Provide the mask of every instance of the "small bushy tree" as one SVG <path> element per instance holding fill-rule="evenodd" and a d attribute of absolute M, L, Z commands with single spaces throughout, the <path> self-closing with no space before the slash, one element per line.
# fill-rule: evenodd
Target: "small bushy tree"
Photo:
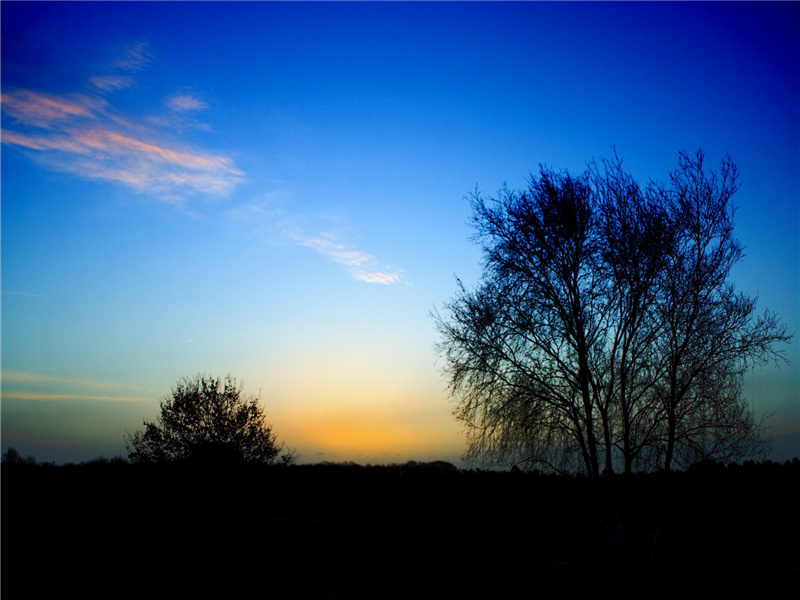
<path fill-rule="evenodd" d="M 229 375 L 222 379 L 199 374 L 193 378 L 181 378 L 173 389 L 171 396 L 162 399 L 160 417 L 154 422 L 144 421 L 144 429 L 125 436 L 130 462 L 139 463 L 160 463 L 188 459 L 205 462 L 249 462 L 272 464 L 280 458 L 283 463 L 292 462 L 293 456 L 290 452 L 281 457 L 283 446 L 266 420 L 266 416 L 258 397 L 243 395 L 243 386 Z"/>

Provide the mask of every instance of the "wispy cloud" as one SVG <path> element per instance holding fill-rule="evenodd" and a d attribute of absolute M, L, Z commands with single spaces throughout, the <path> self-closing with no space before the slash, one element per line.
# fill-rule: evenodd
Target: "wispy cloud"
<path fill-rule="evenodd" d="M 374 283 L 387 285 L 397 283 L 400 281 L 400 272 L 371 271 L 360 273 L 355 277 L 359 280 L 369 283 Z"/>
<path fill-rule="evenodd" d="M 325 256 L 329 259 L 345 267 L 356 280 L 371 283 L 387 285 L 397 283 L 401 280 L 401 273 L 395 270 L 379 268 L 375 257 L 354 248 L 331 233 L 320 233 L 312 236 L 293 235 L 295 242 L 302 246 L 308 247 Z"/>
<path fill-rule="evenodd" d="M 10 290 L 2 290 L 0 293 L 3 296 L 34 298 L 41 297 L 41 294 L 30 292 Z"/>
<path fill-rule="evenodd" d="M 153 53 L 150 46 L 147 42 L 138 42 L 127 48 L 123 55 L 114 62 L 114 67 L 127 71 L 140 71 L 147 67 L 153 58 Z"/>
<path fill-rule="evenodd" d="M 26 125 L 49 130 L 56 128 L 62 128 L 70 124 L 74 124 L 81 119 L 99 119 L 107 106 L 107 102 L 101 98 L 85 95 L 59 96 L 49 95 L 28 90 L 16 90 L 16 91 L 0 94 L 0 98 L 2 102 L 2 110 L 21 125 Z"/>
<path fill-rule="evenodd" d="M 19 392 L 3 390 L 2 395 L 4 400 L 52 401 L 85 400 L 119 402 L 138 402 L 149 399 L 144 397 L 112 395 L 95 395 L 44 393 L 36 392 Z"/>
<path fill-rule="evenodd" d="M 199 193 L 224 194 L 239 182 L 244 174 L 229 157 L 204 151 L 193 146 L 164 140 L 160 129 L 147 124 L 147 120 L 137 120 L 118 113 L 107 99 L 95 94 L 54 95 L 26 89 L 7 90 L 1 95 L 2 111 L 13 121 L 2 132 L 2 143 L 28 152 L 48 168 L 67 172 L 83 178 L 110 181 L 171 201 Z M 148 45 L 136 44 L 116 64 L 117 68 L 133 72 L 143 68 L 152 60 Z M 100 91 L 113 91 L 134 85 L 132 76 L 114 74 L 92 77 L 89 82 Z M 171 97 L 167 102 L 173 111 L 188 112 L 208 109 L 208 105 L 198 98 L 186 94 Z"/>
<path fill-rule="evenodd" d="M 7 400 L 54 401 L 75 400 L 115 401 L 144 401 L 153 398 L 150 394 L 135 393 L 142 391 L 137 387 L 86 379 L 54 376 L 17 370 L 2 369 L 2 399 Z"/>
<path fill-rule="evenodd" d="M 329 227 L 331 222 L 310 224 L 311 217 L 307 214 L 301 214 L 297 209 L 287 210 L 286 205 L 292 200 L 291 195 L 280 187 L 257 199 L 231 208 L 228 213 L 260 229 L 261 235 L 272 244 L 288 242 L 313 250 L 331 261 L 340 265 L 357 281 L 386 285 L 396 284 L 404 281 L 402 270 L 380 265 L 376 257 L 361 250 L 345 236 L 341 232 L 340 227 Z M 283 185 L 285 181 L 275 180 L 271 183 Z M 342 220 L 337 220 L 340 226 Z"/>
<path fill-rule="evenodd" d="M 132 76 L 126 75 L 102 75 L 90 78 L 89 82 L 96 88 L 102 91 L 111 92 L 132 87 L 136 81 Z"/>
<path fill-rule="evenodd" d="M 153 54 L 149 44 L 145 42 L 138 42 L 125 49 L 120 57 L 113 61 L 111 68 L 111 72 L 89 78 L 89 82 L 93 87 L 102 92 L 111 92 L 135 86 L 135 79 L 131 73 L 143 70 L 149 65 L 153 58 Z"/>
<path fill-rule="evenodd" d="M 167 104 L 170 109 L 176 112 L 191 112 L 209 109 L 208 104 L 196 97 L 189 95 L 177 95 L 169 98 L 168 97 Z"/>
<path fill-rule="evenodd" d="M 130 47 L 102 73 L 88 78 L 82 92 L 56 94 L 32 89 L 5 89 L 0 97 L 6 125 L 0 133 L 0 143 L 25 153 L 47 168 L 68 173 L 84 179 L 111 182 L 151 195 L 164 202 L 179 203 L 196 194 L 223 195 L 243 180 L 244 174 L 230 157 L 176 141 L 184 129 L 211 130 L 208 125 L 197 120 L 197 115 L 211 111 L 209 104 L 193 91 L 184 91 L 161 98 L 154 106 L 162 108 L 151 114 L 133 116 L 117 109 L 113 100 L 114 93 L 136 87 L 135 73 L 148 67 L 155 57 L 148 43 L 138 43 Z M 401 281 L 401 271 L 380 265 L 374 256 L 362 251 L 339 235 L 325 232 L 309 234 L 306 228 L 292 227 L 292 233 L 283 232 L 294 243 L 309 248 L 345 268 L 355 280 L 389 286 Z M 290 219 L 282 211 L 255 204 L 238 207 L 238 213 L 258 213 L 259 220 L 271 222 L 270 228 L 283 228 L 279 222 Z M 287 182 L 272 178 L 271 183 L 282 185 Z"/>

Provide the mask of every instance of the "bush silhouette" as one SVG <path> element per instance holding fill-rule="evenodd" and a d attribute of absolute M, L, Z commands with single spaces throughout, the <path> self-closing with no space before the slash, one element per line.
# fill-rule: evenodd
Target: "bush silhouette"
<path fill-rule="evenodd" d="M 244 395 L 242 385 L 229 375 L 222 379 L 200 374 L 193 378 L 181 378 L 173 390 L 171 396 L 161 401 L 161 414 L 155 422 L 144 421 L 144 430 L 125 437 L 131 463 L 164 463 L 183 459 L 202 464 L 228 464 L 248 462 L 271 464 L 277 461 L 283 449 L 271 427 L 266 422 L 266 417 L 257 397 Z M 287 452 L 281 459 L 281 463 L 293 462 L 293 455 Z"/>

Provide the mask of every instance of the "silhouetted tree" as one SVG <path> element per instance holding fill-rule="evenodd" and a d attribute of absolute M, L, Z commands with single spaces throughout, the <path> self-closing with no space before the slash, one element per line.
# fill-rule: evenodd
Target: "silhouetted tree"
<path fill-rule="evenodd" d="M 243 387 L 230 375 L 224 379 L 198 375 L 193 378 L 182 378 L 173 389 L 171 397 L 164 398 L 161 403 L 161 414 L 155 422 L 144 421 L 144 430 L 126 435 L 126 443 L 131 463 L 160 463 L 184 459 L 189 459 L 204 463 L 229 463 L 239 461 L 273 464 L 279 457 L 284 447 L 266 421 L 265 415 L 257 397 L 243 395 Z M 285 453 L 281 459 L 283 463 L 293 462 L 293 453 Z"/>
<path fill-rule="evenodd" d="M 7 451 L 3 453 L 1 458 L 2 464 L 17 465 L 24 465 L 35 466 L 37 462 L 34 456 L 30 455 L 26 458 L 23 457 L 15 447 L 8 447 Z"/>
<path fill-rule="evenodd" d="M 743 248 L 733 234 L 735 209 L 730 200 L 739 187 L 736 167 L 729 159 L 723 160 L 720 175 L 704 172 L 702 152 L 694 157 L 681 153 L 678 168 L 671 176 L 670 187 L 659 191 L 671 217 L 674 232 L 671 244 L 664 248 L 665 261 L 662 282 L 655 304 L 657 319 L 663 330 L 656 340 L 659 369 L 656 387 L 666 425 L 666 434 L 660 441 L 659 449 L 663 454 L 663 466 L 667 471 L 675 463 L 684 468 L 695 461 L 739 459 L 758 455 L 758 441 L 750 433 L 760 427 L 741 395 L 742 377 L 753 365 L 783 355 L 772 349 L 776 343 L 788 341 L 790 337 L 773 312 L 756 317 L 756 299 L 737 291 L 729 280 L 730 272 L 743 255 Z"/>
<path fill-rule="evenodd" d="M 581 472 L 594 481 L 601 524 L 611 547 L 625 546 L 626 527 L 617 510 L 616 488 L 605 484 L 603 475 L 685 467 L 698 460 L 728 461 L 756 454 L 763 444 L 761 423 L 741 394 L 743 375 L 755 364 L 784 358 L 776 345 L 791 338 L 773 313 L 756 314 L 756 300 L 736 291 L 728 275 L 743 253 L 733 234 L 732 196 L 737 189 L 735 164 L 726 158 L 719 176 L 704 172 L 702 151 L 691 157 L 682 153 L 669 184 L 641 187 L 623 170 L 620 158 L 594 163 L 580 176 L 542 168 L 523 193 L 502 189 L 498 198 L 487 203 L 477 192 L 471 197 L 476 238 L 483 246 L 484 276 L 473 292 L 458 282 L 458 295 L 446 305 L 447 316 L 435 315 L 451 391 L 457 399 L 454 415 L 465 425 L 469 442 L 467 457 L 546 467 L 559 472 Z"/>
<path fill-rule="evenodd" d="M 487 203 L 477 192 L 471 196 L 474 226 L 484 253 L 484 277 L 475 291 L 467 291 L 459 280 L 457 297 L 446 305 L 447 316 L 435 315 L 452 392 L 458 399 L 454 415 L 466 426 L 469 444 L 468 456 L 544 465 L 561 472 L 580 470 L 592 479 L 617 472 L 666 469 L 704 459 L 729 460 L 753 454 L 759 443 L 761 430 L 747 402 L 741 396 L 741 378 L 753 364 L 784 357 L 774 345 L 791 339 L 773 313 L 755 314 L 756 300 L 736 291 L 729 281 L 730 270 L 741 257 L 741 247 L 734 236 L 731 197 L 737 188 L 735 165 L 726 158 L 719 177 L 704 172 L 702 151 L 693 158 L 683 153 L 668 185 L 639 186 L 616 159 L 591 165 L 580 177 L 542 168 L 523 193 L 502 189 L 497 199 Z"/>

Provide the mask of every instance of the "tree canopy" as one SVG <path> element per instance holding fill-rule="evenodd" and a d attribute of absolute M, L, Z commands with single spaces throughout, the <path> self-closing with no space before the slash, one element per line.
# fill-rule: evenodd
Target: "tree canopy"
<path fill-rule="evenodd" d="M 271 464 L 279 459 L 283 446 L 267 422 L 265 413 L 257 397 L 243 395 L 243 385 L 230 375 L 222 379 L 199 374 L 193 378 L 181 378 L 172 390 L 172 394 L 161 401 L 161 414 L 155 422 L 144 421 L 144 428 L 125 438 L 130 460 L 135 463 L 161 463 L 184 459 L 206 462 L 225 462 L 240 461 Z M 290 462 L 293 458 L 291 454 L 284 454 L 283 461 Z"/>
<path fill-rule="evenodd" d="M 497 459 L 597 477 L 605 473 L 668 469 L 704 459 L 731 460 L 759 452 L 761 423 L 742 394 L 742 377 L 755 364 L 784 359 L 779 344 L 791 338 L 774 313 L 756 314 L 756 299 L 736 290 L 729 276 L 744 251 L 733 233 L 735 208 L 731 200 L 738 188 L 736 165 L 726 157 L 718 174 L 705 170 L 702 150 L 694 156 L 682 153 L 668 183 L 641 186 L 624 170 L 620 158 L 590 164 L 580 176 L 541 167 L 524 192 L 502 189 L 496 199 L 485 200 L 477 191 L 471 196 L 475 237 L 484 252 L 484 274 L 477 287 L 469 291 L 459 280 L 457 294 L 436 317 L 450 389 L 456 400 L 454 415 L 465 425 L 469 443 L 468 457 Z"/>

